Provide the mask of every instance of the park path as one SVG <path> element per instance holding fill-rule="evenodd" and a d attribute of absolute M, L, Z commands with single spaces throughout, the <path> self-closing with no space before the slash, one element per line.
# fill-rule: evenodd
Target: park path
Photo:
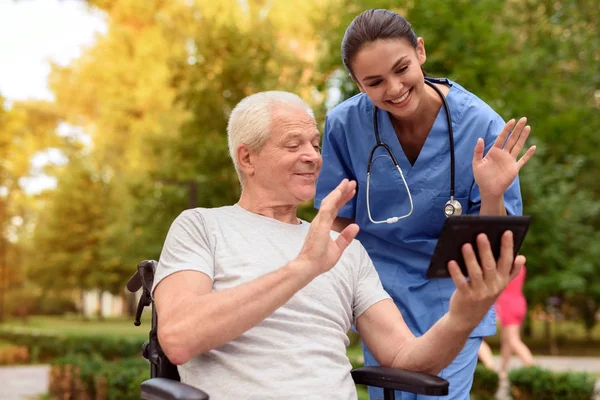
<path fill-rule="evenodd" d="M 49 370 L 49 366 L 45 365 L 28 365 L 26 366 L 6 366 L 0 367 L 0 400 L 28 400 L 47 392 L 49 380 L 48 378 Z M 563 357 L 537 356 L 535 359 L 537 365 L 555 371 L 576 371 L 587 372 L 596 374 L 600 373 L 600 358 L 586 357 Z M 498 396 L 498 400 L 503 400 L 508 398 L 506 395 L 507 383 L 503 381 Z M 521 367 L 520 362 L 514 357 L 509 365 L 509 369 Z M 596 386 L 600 393 L 600 379 Z M 600 400 L 600 395 L 595 398 Z"/>
<path fill-rule="evenodd" d="M 23 366 L 4 366 L 0 367 L 0 400 L 21 400 L 30 399 L 47 392 L 49 381 L 49 373 L 50 367 L 47 365 L 25 365 Z"/>

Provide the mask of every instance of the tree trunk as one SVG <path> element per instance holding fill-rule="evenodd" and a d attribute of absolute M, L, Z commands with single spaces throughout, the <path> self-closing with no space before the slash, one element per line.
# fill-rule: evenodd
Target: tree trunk
<path fill-rule="evenodd" d="M 104 318 L 102 313 L 103 303 L 102 305 L 102 300 L 103 290 L 99 289 L 98 290 L 98 299 L 97 316 L 99 320 L 103 320 Z"/>
<path fill-rule="evenodd" d="M 85 307 L 85 291 L 81 289 L 79 289 L 79 294 L 80 302 L 79 311 L 81 315 L 82 319 L 86 320 Z"/>
<path fill-rule="evenodd" d="M 531 339 L 533 335 L 532 326 L 533 323 L 531 314 L 532 313 L 528 312 L 525 319 L 523 329 L 523 333 L 524 337 Z"/>
<path fill-rule="evenodd" d="M 131 317 L 135 317 L 135 315 L 137 307 L 136 298 L 136 294 L 134 293 L 129 292 L 125 289 L 122 293 L 124 308 L 124 313 L 129 316 Z"/>
<path fill-rule="evenodd" d="M 554 322 L 553 318 L 549 315 L 547 319 L 545 321 L 545 330 L 546 342 L 548 343 L 549 349 L 551 355 L 557 355 L 558 353 L 558 348 L 555 340 L 555 336 L 553 331 L 554 326 Z"/>

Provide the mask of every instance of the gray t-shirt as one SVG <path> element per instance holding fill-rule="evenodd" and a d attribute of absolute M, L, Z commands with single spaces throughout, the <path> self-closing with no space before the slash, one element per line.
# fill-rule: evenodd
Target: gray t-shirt
<path fill-rule="evenodd" d="M 345 352 L 349 342 L 347 334 L 357 317 L 374 304 L 389 297 L 383 288 L 371 261 L 362 245 L 357 241 L 353 241 L 334 268 L 316 278 L 266 319 L 231 342 L 194 358 L 178 368 L 182 381 L 208 392 L 212 400 L 233 399 L 357 399 L 357 394 L 350 374 L 351 366 Z M 167 236 L 156 272 L 154 287 L 164 278 L 179 271 L 190 270 L 202 272 L 213 280 L 213 291 L 236 287 L 278 269 L 294 259 L 299 253 L 310 225 L 304 221 L 298 225 L 288 224 L 253 213 L 235 205 L 213 209 L 200 208 L 184 211 L 173 223 Z"/>

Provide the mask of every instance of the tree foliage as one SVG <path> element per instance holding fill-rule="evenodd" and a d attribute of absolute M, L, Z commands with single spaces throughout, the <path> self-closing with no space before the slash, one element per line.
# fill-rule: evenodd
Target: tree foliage
<path fill-rule="evenodd" d="M 52 104 L 31 102 L 0 108 L 0 204 L 3 238 L 11 228 L 19 239 L 11 248 L 30 249 L 17 263 L 30 266 L 29 278 L 46 287 L 58 289 L 76 286 L 117 292 L 141 259 L 158 257 L 167 229 L 177 214 L 190 205 L 213 207 L 236 202 L 240 188 L 228 154 L 225 123 L 234 105 L 246 95 L 263 90 L 288 90 L 299 94 L 314 107 L 320 125 L 332 101 L 340 101 L 357 92 L 340 62 L 340 44 L 346 27 L 357 14 L 368 8 L 388 8 L 403 14 L 426 43 L 428 75 L 450 77 L 486 101 L 506 119 L 526 115 L 534 129 L 531 141 L 543 147 L 521 174 L 526 214 L 534 215 L 534 223 L 523 250 L 529 259 L 528 295 L 535 304 L 556 293 L 580 305 L 582 315 L 599 307 L 598 234 L 600 223 L 598 170 L 600 158 L 595 149 L 600 143 L 599 97 L 600 9 L 594 0 L 422 1 L 362 0 L 307 0 L 299 3 L 262 0 L 175 0 L 89 0 L 87 4 L 105 13 L 108 31 L 67 66 L 53 65 L 49 83 L 56 99 Z M 61 147 L 69 162 L 65 165 L 45 170 L 57 178 L 57 188 L 36 197 L 25 195 L 18 181 L 31 172 L 31 157 L 43 148 Z M 76 144 L 81 131 L 89 137 L 90 146 Z M 309 220 L 315 212 L 308 203 L 300 211 Z M 15 216 L 24 217 L 25 222 L 18 230 L 10 220 Z M 59 122 L 63 133 L 55 135 Z"/>
<path fill-rule="evenodd" d="M 26 195 L 22 185 L 23 179 L 28 178 L 33 167 L 32 162 L 33 157 L 43 151 L 55 146 L 59 141 L 56 135 L 57 118 L 54 106 L 43 101 L 18 102 L 9 107 L 0 95 L 0 321 L 4 318 L 3 305 L 6 288 L 21 284 L 23 277 L 21 266 L 25 257 L 23 241 L 18 241 L 21 237 L 25 236 L 34 220 L 34 213 L 31 209 L 35 201 Z"/>

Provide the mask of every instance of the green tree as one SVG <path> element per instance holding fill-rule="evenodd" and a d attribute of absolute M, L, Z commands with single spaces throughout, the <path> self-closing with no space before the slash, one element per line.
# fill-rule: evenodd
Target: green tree
<path fill-rule="evenodd" d="M 125 235 L 124 229 L 112 221 L 118 216 L 119 200 L 111 181 L 97 171 L 76 147 L 68 151 L 69 163 L 57 172 L 57 188 L 48 193 L 45 205 L 39 216 L 32 242 L 32 251 L 28 267 L 29 278 L 47 291 L 59 292 L 63 291 L 76 293 L 78 289 L 96 289 L 118 294 L 123 286 L 123 273 L 121 260 L 115 256 L 124 247 Z"/>
<path fill-rule="evenodd" d="M 598 272 L 598 259 L 600 259 L 600 232 L 594 227 L 594 220 L 600 212 L 600 204 L 591 192 L 580 187 L 576 179 L 585 164 L 583 157 L 573 157 L 561 163 L 551 160 L 543 161 L 548 150 L 543 147 L 541 157 L 533 158 L 527 168 L 522 171 L 521 176 L 524 200 L 528 205 L 527 213 L 534 218 L 522 251 L 528 257 L 528 276 L 526 292 L 533 304 L 545 304 L 545 300 L 552 295 L 558 295 L 577 308 L 580 317 L 584 322 L 589 335 L 596 322 L 596 314 L 600 309 L 600 276 Z"/>
<path fill-rule="evenodd" d="M 221 1 L 169 2 L 159 1 L 116 0 L 89 2 L 107 13 L 108 33 L 68 67 L 54 66 L 51 82 L 59 107 L 67 122 L 81 127 L 90 134 L 94 145 L 90 156 L 101 171 L 112 180 L 119 180 L 122 209 L 127 209 L 114 224 L 129 227 L 131 248 L 123 250 L 122 262 L 132 266 L 142 258 L 158 257 L 169 224 L 190 202 L 190 186 L 195 188 L 197 205 L 214 206 L 234 203 L 239 193 L 239 185 L 228 155 L 225 131 L 228 114 L 242 97 L 259 90 L 280 89 L 298 92 L 311 102 L 314 53 L 317 40 L 311 27 L 304 20 L 290 17 L 295 6 L 289 3 Z M 299 8 L 310 10 L 308 5 Z"/>
<path fill-rule="evenodd" d="M 51 104 L 39 101 L 17 102 L 8 108 L 4 100 L 0 95 L 0 322 L 4 317 L 4 304 L 5 292 L 19 283 L 22 279 L 21 266 L 23 258 L 22 247 L 23 233 L 33 216 L 25 207 L 28 203 L 22 185 L 22 179 L 29 177 L 31 170 L 31 160 L 33 156 L 46 149 L 53 147 L 57 142 L 55 131 L 57 120 L 55 110 Z"/>

